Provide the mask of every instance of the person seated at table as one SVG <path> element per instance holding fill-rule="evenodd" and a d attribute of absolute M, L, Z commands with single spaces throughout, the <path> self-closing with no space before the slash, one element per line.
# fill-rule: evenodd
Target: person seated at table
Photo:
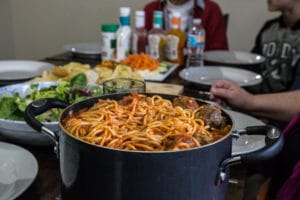
<path fill-rule="evenodd" d="M 286 122 L 290 122 L 285 128 L 283 132 L 284 138 L 285 140 L 283 149 L 277 157 L 273 160 L 269 161 L 262 166 L 265 171 L 259 171 L 259 173 L 263 173 L 264 176 L 271 176 L 264 183 L 258 193 L 257 198 L 253 197 L 253 193 L 244 194 L 244 199 L 259 199 L 282 200 L 291 200 L 300 199 L 300 150 L 299 146 L 300 142 L 300 90 L 276 93 L 262 94 L 252 94 L 248 92 L 235 83 L 227 80 L 221 80 L 212 84 L 210 91 L 210 98 L 222 105 L 226 105 L 236 110 L 260 117 Z M 258 172 L 252 171 L 252 175 Z M 259 184 L 256 181 L 254 185 Z M 248 187 L 248 191 L 252 191 Z"/>
<path fill-rule="evenodd" d="M 279 16 L 266 22 L 258 33 L 256 37 L 255 45 L 251 52 L 263 55 L 266 59 L 265 63 L 262 66 L 261 73 L 264 77 L 264 81 L 262 85 L 262 93 L 286 91 L 292 89 L 300 89 L 300 64 L 299 60 L 300 56 L 300 0 L 268 0 L 267 2 L 269 12 L 280 12 Z"/>
<path fill-rule="evenodd" d="M 155 0 L 145 5 L 144 9 L 146 18 L 145 22 L 145 26 L 147 30 L 151 30 L 153 23 L 153 12 L 156 10 L 163 11 L 164 17 L 163 27 L 167 31 L 170 27 L 170 19 L 172 11 L 181 12 L 181 29 L 187 32 L 192 25 L 192 18 L 201 18 L 203 26 L 206 32 L 205 50 L 228 50 L 228 45 L 225 21 L 220 8 L 218 4 L 211 0 Z"/>

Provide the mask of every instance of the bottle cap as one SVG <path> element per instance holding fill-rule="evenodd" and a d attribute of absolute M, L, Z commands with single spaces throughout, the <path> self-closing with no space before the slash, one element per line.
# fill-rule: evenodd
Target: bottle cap
<path fill-rule="evenodd" d="M 130 14 L 130 7 L 120 7 L 120 14 L 121 18 L 123 16 L 129 16 Z"/>
<path fill-rule="evenodd" d="M 161 11 L 154 11 L 153 15 L 155 19 L 156 18 L 162 18 L 163 16 L 163 12 Z"/>
<path fill-rule="evenodd" d="M 172 11 L 172 17 L 181 17 L 181 16 L 180 12 L 178 12 L 174 11 L 173 13 Z"/>
<path fill-rule="evenodd" d="M 120 7 L 120 22 L 121 26 L 130 26 L 130 8 L 128 7 Z"/>
<path fill-rule="evenodd" d="M 178 29 L 176 28 L 180 28 L 181 22 L 181 16 L 179 12 L 172 12 L 171 23 L 171 25 L 172 27 Z"/>
<path fill-rule="evenodd" d="M 116 24 L 102 24 L 101 28 L 102 32 L 116 32 L 119 26 Z"/>
<path fill-rule="evenodd" d="M 136 27 L 144 27 L 145 25 L 145 13 L 146 12 L 140 10 L 136 11 L 136 19 L 135 17 L 136 23 Z"/>
<path fill-rule="evenodd" d="M 154 11 L 153 14 L 153 27 L 158 28 L 162 28 L 162 22 L 163 12 L 161 11 Z"/>
<path fill-rule="evenodd" d="M 139 10 L 136 11 L 136 16 L 144 17 L 145 15 L 145 11 Z"/>

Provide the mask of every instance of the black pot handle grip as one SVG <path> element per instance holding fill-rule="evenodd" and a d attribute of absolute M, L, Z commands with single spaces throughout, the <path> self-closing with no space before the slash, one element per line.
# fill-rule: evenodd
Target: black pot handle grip
<path fill-rule="evenodd" d="M 268 160 L 272 158 L 278 154 L 282 150 L 284 142 L 283 136 L 278 128 L 270 125 L 264 125 L 260 126 L 255 126 L 247 127 L 243 130 L 238 130 L 237 133 L 233 133 L 236 135 L 244 134 L 253 135 L 265 135 L 265 143 L 266 145 L 262 148 L 256 151 L 244 154 L 242 154 L 230 157 L 222 161 L 219 168 L 216 179 L 216 185 L 220 185 L 226 178 L 226 169 L 232 165 L 241 164 L 253 164 Z"/>
<path fill-rule="evenodd" d="M 253 164 L 261 162 L 269 159 L 275 156 L 282 150 L 284 142 L 283 137 L 283 136 L 279 130 L 276 127 L 269 125 L 265 126 L 260 126 L 246 127 L 245 129 L 248 135 L 265 135 L 265 143 L 266 145 L 262 148 L 258 150 L 251 153 L 248 153 L 240 155 L 241 157 L 241 162 L 244 164 Z"/>
<path fill-rule="evenodd" d="M 43 98 L 45 99 L 41 99 L 34 101 L 27 106 L 25 112 L 25 116 L 24 118 L 28 125 L 39 132 L 42 132 L 44 125 L 35 118 L 36 116 L 45 112 L 51 109 L 52 108 L 61 108 L 63 109 L 70 105 L 69 103 L 57 99 L 51 98 Z"/>

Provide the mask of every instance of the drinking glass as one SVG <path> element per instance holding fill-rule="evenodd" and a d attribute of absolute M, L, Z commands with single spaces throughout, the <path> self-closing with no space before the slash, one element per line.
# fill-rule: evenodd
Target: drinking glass
<path fill-rule="evenodd" d="M 104 94 L 123 93 L 135 92 L 140 93 L 146 92 L 146 85 L 144 81 L 135 79 L 127 78 L 114 78 L 116 79 L 111 79 L 104 82 L 103 85 L 103 92 Z"/>

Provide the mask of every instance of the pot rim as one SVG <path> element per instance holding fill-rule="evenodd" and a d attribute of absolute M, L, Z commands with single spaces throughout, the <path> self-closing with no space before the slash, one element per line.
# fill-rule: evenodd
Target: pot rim
<path fill-rule="evenodd" d="M 131 94 L 129 93 L 124 93 L 120 94 L 112 94 L 95 97 L 79 102 L 73 104 L 64 109 L 60 116 L 58 121 L 59 129 L 60 134 L 65 134 L 75 140 L 87 145 L 108 150 L 124 152 L 133 153 L 157 154 L 171 153 L 186 152 L 187 152 L 199 149 L 208 148 L 211 146 L 221 142 L 232 136 L 233 129 L 234 125 L 234 122 L 229 114 L 219 106 L 203 100 L 192 97 L 193 98 L 198 102 L 209 104 L 218 107 L 222 112 L 223 116 L 225 115 L 226 119 L 228 119 L 231 126 L 231 128 L 229 132 L 221 138 L 215 141 L 205 145 L 188 149 L 178 150 L 155 151 L 130 150 L 113 148 L 110 147 L 97 145 L 83 140 L 80 138 L 76 137 L 68 132 L 64 127 L 62 124 L 63 118 L 64 120 L 63 115 L 69 115 L 65 113 L 68 112 L 73 108 L 79 105 L 85 104 L 88 101 L 92 101 L 96 99 L 107 99 L 120 96 L 121 97 L 126 96 Z M 145 92 L 147 93 L 140 93 L 138 94 L 143 94 L 149 96 L 158 95 L 163 97 L 164 99 L 167 95 L 170 98 L 176 98 L 174 97 L 185 96 L 183 95 L 176 95 L 157 93 L 149 93 Z M 92 105 L 90 102 L 88 106 Z"/>

